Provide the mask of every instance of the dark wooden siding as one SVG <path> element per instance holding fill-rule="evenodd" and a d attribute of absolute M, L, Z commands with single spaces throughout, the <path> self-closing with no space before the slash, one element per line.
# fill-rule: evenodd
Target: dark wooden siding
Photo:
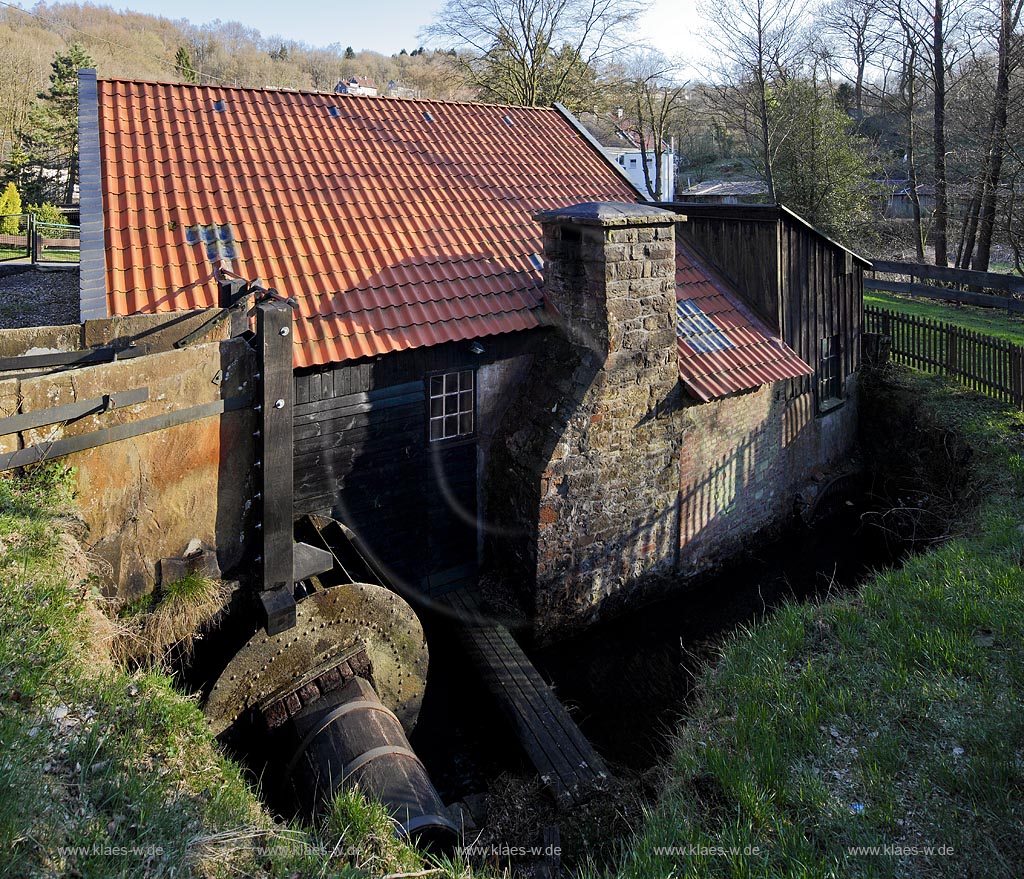
<path fill-rule="evenodd" d="M 809 227 L 784 214 L 780 217 L 781 259 L 784 287 L 782 323 L 784 338 L 805 361 L 816 370 L 815 375 L 795 380 L 793 389 L 799 393 L 812 392 L 817 396 L 817 383 L 822 339 L 834 335 L 840 338 L 840 378 L 842 382 L 860 368 L 860 339 L 863 326 L 863 269 L 861 263 L 850 254 Z"/>
<path fill-rule="evenodd" d="M 688 216 L 688 220 L 677 227 L 686 240 L 696 244 L 754 308 L 777 329 L 805 362 L 816 370 L 816 375 L 792 381 L 792 393 L 816 393 L 822 338 L 837 334 L 841 340 L 841 381 L 860 369 L 860 339 L 863 327 L 863 261 L 784 209 L 773 206 L 674 204 L 662 205 Z"/>
<path fill-rule="evenodd" d="M 743 293 L 748 304 L 775 329 L 779 331 L 779 236 L 777 223 L 774 217 L 741 217 L 727 207 L 717 210 L 712 206 L 703 206 L 700 213 L 693 212 L 690 206 L 675 206 L 681 213 L 687 213 L 688 220 L 677 227 L 679 234 L 710 258 L 728 281 Z"/>
<path fill-rule="evenodd" d="M 427 441 L 426 377 L 434 373 L 476 368 L 519 352 L 528 333 L 484 339 L 485 355 L 472 355 L 465 343 L 453 343 L 392 354 L 375 359 L 298 372 L 295 377 L 295 516 L 313 512 L 333 516 L 353 529 L 394 577 L 421 590 L 437 595 L 450 585 L 465 585 L 474 575 L 477 551 L 477 444 L 474 438 L 437 443 Z"/>

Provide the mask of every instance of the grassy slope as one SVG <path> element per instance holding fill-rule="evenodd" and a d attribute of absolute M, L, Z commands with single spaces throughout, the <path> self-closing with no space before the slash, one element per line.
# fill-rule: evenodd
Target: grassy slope
<path fill-rule="evenodd" d="M 80 551 L 64 533 L 73 523 L 66 479 L 45 468 L 26 480 L 0 476 L 0 872 L 0 876 L 52 875 L 84 877 L 190 875 L 308 876 L 369 875 L 423 869 L 423 858 L 394 839 L 383 811 L 355 796 L 343 795 L 316 830 L 276 825 L 236 767 L 219 753 L 194 702 L 178 694 L 167 677 L 157 673 L 131 675 L 116 667 L 94 645 L 104 622 L 86 600 Z M 86 846 L 86 852 L 62 852 L 63 846 Z"/>
<path fill-rule="evenodd" d="M 1024 345 L 1024 317 L 1016 315 L 1011 317 L 1004 311 L 967 306 L 957 306 L 942 302 L 911 298 L 880 292 L 865 292 L 864 301 L 866 305 L 889 309 L 900 313 L 942 321 L 1007 340 L 1019 345 Z"/>
<path fill-rule="evenodd" d="M 700 698 L 674 749 L 667 792 L 622 854 L 618 875 L 633 877 L 866 877 L 870 876 L 1013 877 L 1024 875 L 1024 715 L 1021 696 L 1024 681 L 1024 417 L 947 385 L 939 378 L 897 373 L 905 400 L 919 399 L 940 424 L 956 426 L 973 444 L 975 476 L 989 497 L 963 536 L 872 579 L 858 593 L 814 605 L 790 606 L 726 644 L 721 662 L 705 674 Z M 850 846 L 950 846 L 954 854 L 857 854 Z M 659 846 L 705 846 L 704 853 L 658 854 Z M 715 847 L 737 847 L 738 853 L 715 853 Z"/>

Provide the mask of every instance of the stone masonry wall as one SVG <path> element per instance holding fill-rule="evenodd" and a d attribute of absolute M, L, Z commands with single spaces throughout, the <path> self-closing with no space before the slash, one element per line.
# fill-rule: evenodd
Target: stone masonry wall
<path fill-rule="evenodd" d="M 785 382 L 686 409 L 679 473 L 681 540 L 679 572 L 684 577 L 707 569 L 756 542 L 756 536 L 768 537 L 793 520 L 797 495 L 809 484 L 848 459 L 855 445 L 857 408 L 855 375 L 848 382 L 844 406 L 818 417 L 810 393 L 788 400 Z"/>
<path fill-rule="evenodd" d="M 531 367 L 492 440 L 483 489 L 486 500 L 485 563 L 497 580 L 515 591 L 540 636 L 586 624 L 597 616 L 651 598 L 793 522 L 798 494 L 849 458 L 856 439 L 856 375 L 847 380 L 844 404 L 819 416 L 811 393 L 793 397 L 789 381 L 707 403 L 698 403 L 686 395 L 679 381 L 675 327 L 675 214 L 637 205 L 590 204 L 543 214 L 546 296 L 552 308 L 552 326 L 535 350 Z"/>
<path fill-rule="evenodd" d="M 673 572 L 679 543 L 677 513 L 680 398 L 675 350 L 675 214 L 637 205 L 584 205 L 544 215 L 546 295 L 558 312 L 558 328 L 537 354 L 522 397 L 506 414 L 504 435 L 495 439 L 487 481 L 488 508 L 497 518 L 491 558 L 522 584 L 536 618 L 547 630 L 576 624 L 609 601 L 624 601 L 647 581 Z"/>

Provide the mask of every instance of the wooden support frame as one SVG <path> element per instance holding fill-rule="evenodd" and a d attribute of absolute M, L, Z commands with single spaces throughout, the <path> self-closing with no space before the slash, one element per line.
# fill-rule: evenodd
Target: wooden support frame
<path fill-rule="evenodd" d="M 237 397 L 203 404 L 67 438 L 31 446 L 9 453 L 0 455 L 0 472 L 37 463 L 103 445 L 135 437 L 231 411 L 236 411 L 250 406 L 252 401 L 247 397 Z"/>
<path fill-rule="evenodd" d="M 260 594 L 268 635 L 274 635 L 293 627 L 296 620 L 293 572 L 293 408 L 294 383 L 292 364 L 292 307 L 287 303 L 268 296 L 256 304 L 256 343 L 261 369 L 256 400 L 261 423 L 256 440 L 260 509 L 259 557 Z"/>

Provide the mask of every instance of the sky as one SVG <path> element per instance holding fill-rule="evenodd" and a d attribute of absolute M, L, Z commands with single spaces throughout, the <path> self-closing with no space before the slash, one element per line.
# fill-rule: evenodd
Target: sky
<path fill-rule="evenodd" d="M 185 18 L 197 25 L 216 19 L 224 21 L 236 20 L 261 32 L 265 37 L 279 36 L 321 47 L 336 42 L 344 46 L 393 54 L 404 48 L 411 51 L 420 44 L 417 34 L 444 4 L 444 0 L 387 0 L 381 3 L 325 3 L 321 0 L 291 0 L 283 3 L 277 0 L 221 0 L 216 5 L 203 0 L 106 0 L 113 7 L 160 15 L 174 20 Z M 668 55 L 693 56 L 700 53 L 700 41 L 694 33 L 700 26 L 695 0 L 655 0 L 642 21 L 639 37 Z"/>

